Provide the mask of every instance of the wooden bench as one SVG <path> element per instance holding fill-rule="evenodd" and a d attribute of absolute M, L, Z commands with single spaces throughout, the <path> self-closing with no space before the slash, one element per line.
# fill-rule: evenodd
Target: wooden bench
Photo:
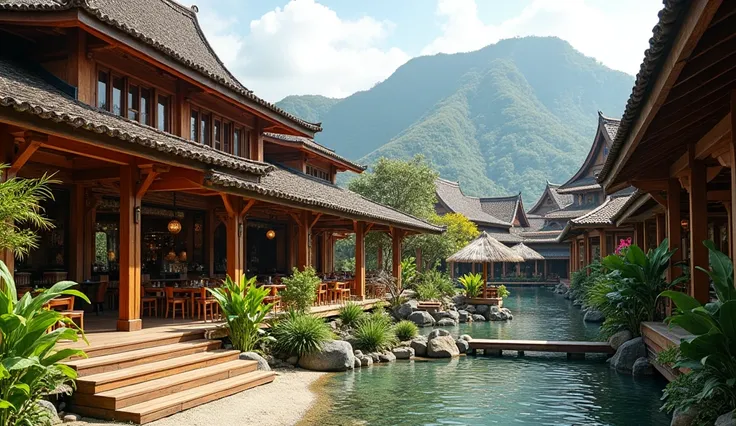
<path fill-rule="evenodd" d="M 440 302 L 428 301 L 423 301 L 418 303 L 418 305 L 417 310 L 421 310 L 429 312 L 439 312 L 441 309 L 441 304 Z"/>

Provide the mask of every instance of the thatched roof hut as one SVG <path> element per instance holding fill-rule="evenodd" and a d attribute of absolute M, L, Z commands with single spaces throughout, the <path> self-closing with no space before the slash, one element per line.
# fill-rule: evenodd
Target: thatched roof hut
<path fill-rule="evenodd" d="M 534 250 L 522 243 L 519 243 L 510 249 L 522 257 L 525 261 L 529 261 L 544 260 L 543 256 Z"/>
<path fill-rule="evenodd" d="M 498 262 L 509 262 L 511 263 L 524 262 L 524 258 L 485 232 L 484 230 L 478 237 L 469 243 L 463 248 L 454 254 L 447 258 L 447 262 L 460 263 L 475 263 Z"/>

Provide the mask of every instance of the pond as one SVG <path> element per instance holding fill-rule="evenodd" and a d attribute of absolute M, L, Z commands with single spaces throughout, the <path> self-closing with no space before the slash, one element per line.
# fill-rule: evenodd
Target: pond
<path fill-rule="evenodd" d="M 537 425 L 669 425 L 669 416 L 659 411 L 661 391 L 666 382 L 658 377 L 634 378 L 611 371 L 602 356 L 590 356 L 584 361 L 567 361 L 565 354 L 528 353 L 522 358 L 510 354 L 503 357 L 463 357 L 451 360 L 421 361 L 402 361 L 329 376 L 323 386 L 330 404 L 319 417 L 320 425 L 505 425 L 513 423 Z M 581 310 L 546 288 L 510 288 L 512 294 L 504 304 L 516 315 L 513 321 L 466 324 L 448 328 L 455 337 L 466 333 L 477 338 L 580 340 L 597 340 L 598 327 L 583 323 Z"/>

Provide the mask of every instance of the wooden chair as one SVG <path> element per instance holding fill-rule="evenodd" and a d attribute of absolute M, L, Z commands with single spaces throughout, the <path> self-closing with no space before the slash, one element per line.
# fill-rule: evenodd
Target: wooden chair
<path fill-rule="evenodd" d="M 100 316 L 99 315 L 100 312 L 104 310 L 104 306 L 107 296 L 107 292 L 109 284 L 109 281 L 102 281 L 98 286 L 95 293 L 95 297 L 93 301 L 93 304 L 95 308 L 96 315 Z M 107 279 L 107 276 L 104 278 Z"/>
<path fill-rule="evenodd" d="M 320 284 L 317 289 L 317 304 L 320 305 L 327 303 L 328 299 L 328 284 L 326 283 L 320 283 Z"/>
<path fill-rule="evenodd" d="M 71 319 L 79 328 L 79 329 L 84 330 L 84 311 L 80 310 L 74 310 L 74 306 L 75 298 L 73 295 L 68 297 L 54 299 L 58 301 L 57 302 L 56 306 L 52 306 L 51 310 L 52 309 L 60 310 L 60 314 L 64 317 Z M 58 322 L 54 328 L 59 328 L 65 324 Z"/>
<path fill-rule="evenodd" d="M 106 295 L 107 306 L 109 310 L 113 310 L 117 309 L 119 302 L 119 281 L 111 281 L 108 285 Z"/>
<path fill-rule="evenodd" d="M 205 287 L 200 289 L 199 297 L 195 299 L 197 306 L 197 319 L 199 320 L 203 309 L 204 313 L 204 321 L 207 322 L 207 313 L 209 307 L 210 316 L 212 321 L 214 322 L 215 316 L 215 311 L 219 308 L 219 304 L 215 298 L 210 296 Z"/>
<path fill-rule="evenodd" d="M 337 296 L 340 303 L 344 303 L 350 300 L 351 294 L 351 289 L 346 287 L 342 287 L 337 290 L 338 291 Z"/>
<path fill-rule="evenodd" d="M 166 310 L 165 317 L 168 318 L 169 313 L 169 309 L 172 308 L 172 318 L 175 319 L 176 312 L 177 306 L 180 306 L 180 311 L 183 320 L 185 316 L 185 308 L 189 303 L 189 299 L 184 297 L 174 297 L 174 287 L 165 287 L 164 289 L 166 297 Z"/>
<path fill-rule="evenodd" d="M 151 296 L 151 293 L 147 292 L 145 288 L 142 287 L 141 290 L 142 297 L 141 298 L 141 316 L 143 316 L 144 312 L 147 312 L 148 316 L 157 316 L 157 313 L 160 297 L 155 294 Z"/>

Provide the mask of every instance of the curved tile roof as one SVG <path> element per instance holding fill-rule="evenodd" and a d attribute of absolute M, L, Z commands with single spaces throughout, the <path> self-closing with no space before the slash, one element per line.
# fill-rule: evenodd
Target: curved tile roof
<path fill-rule="evenodd" d="M 518 195 L 505 197 L 497 197 L 479 198 L 481 209 L 486 213 L 505 222 L 512 223 L 515 217 L 521 196 L 520 192 Z"/>
<path fill-rule="evenodd" d="M 511 223 L 496 217 L 484 211 L 479 198 L 467 196 L 463 193 L 458 183 L 439 178 L 435 182 L 438 202 L 453 212 L 462 214 L 472 221 L 481 224 L 492 225 L 506 227 L 511 227 Z"/>
<path fill-rule="evenodd" d="M 367 167 L 354 162 L 338 154 L 333 150 L 326 147 L 309 138 L 298 136 L 287 135 L 283 134 L 266 132 L 263 136 L 270 138 L 289 143 L 301 145 L 310 150 L 323 154 L 347 165 L 351 168 L 362 171 L 366 169 Z"/>
<path fill-rule="evenodd" d="M 582 216 L 570 220 L 573 225 L 609 225 L 613 224 L 613 219 L 628 202 L 632 195 L 617 196 L 608 196 L 602 205 Z"/>

